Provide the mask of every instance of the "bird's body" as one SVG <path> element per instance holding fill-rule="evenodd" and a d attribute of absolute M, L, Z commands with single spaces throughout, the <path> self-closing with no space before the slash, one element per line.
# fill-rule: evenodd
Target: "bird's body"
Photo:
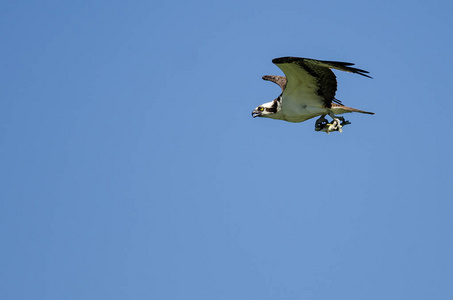
<path fill-rule="evenodd" d="M 353 108 L 342 105 L 340 101 L 334 98 L 337 87 L 337 83 L 336 78 L 331 68 L 353 73 L 359 74 L 366 77 L 371 77 L 366 75 L 367 71 L 350 67 L 351 63 L 327 61 L 293 57 L 283 57 L 272 60 L 285 74 L 287 77 L 270 75 L 263 76 L 264 80 L 272 81 L 280 86 L 282 91 L 279 97 L 274 100 L 259 106 L 251 113 L 255 117 L 263 117 L 293 122 L 302 122 L 318 116 L 322 116 L 316 123 L 316 131 L 341 131 L 341 126 L 350 123 L 335 115 L 351 112 L 356 112 L 370 114 L 374 113 Z M 330 116 L 335 120 L 333 121 L 342 119 L 343 123 L 337 122 L 339 126 L 326 126 L 334 124 L 326 123 L 325 114 Z"/>

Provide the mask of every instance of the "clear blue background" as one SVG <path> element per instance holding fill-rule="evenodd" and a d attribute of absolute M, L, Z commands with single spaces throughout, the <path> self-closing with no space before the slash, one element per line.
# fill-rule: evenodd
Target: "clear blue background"
<path fill-rule="evenodd" d="M 0 77 L 0 299 L 449 299 L 453 299 L 452 109 L 452 1 L 254 1 L 3 1 L 0 7 L 1 64 Z M 370 71 L 372 79 L 337 71 L 339 86 L 337 97 L 346 105 L 376 112 L 375 116 L 351 114 L 343 133 L 324 134 L 314 131 L 314 120 L 298 124 L 250 117 L 256 105 L 273 100 L 280 92 L 278 86 L 260 79 L 264 74 L 283 74 L 270 60 L 281 55 L 355 62 L 357 67 Z"/>

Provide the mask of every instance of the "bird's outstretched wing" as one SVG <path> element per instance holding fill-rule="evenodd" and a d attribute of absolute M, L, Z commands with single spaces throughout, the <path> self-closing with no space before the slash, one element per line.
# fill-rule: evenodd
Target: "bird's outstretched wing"
<path fill-rule="evenodd" d="M 354 73 L 371 78 L 367 71 L 351 67 L 353 63 L 330 61 L 323 61 L 305 58 L 291 57 L 275 58 L 271 61 L 275 64 L 285 73 L 287 81 L 286 86 L 283 91 L 283 101 L 290 105 L 307 105 L 317 107 L 324 107 L 331 108 L 332 103 L 335 99 L 335 95 L 337 88 L 336 76 L 331 69 L 336 69 L 347 72 Z"/>
<path fill-rule="evenodd" d="M 266 75 L 261 78 L 264 80 L 270 81 L 275 83 L 281 87 L 282 91 L 283 92 L 286 86 L 287 82 L 287 81 L 286 77 L 282 76 L 272 75 Z"/>

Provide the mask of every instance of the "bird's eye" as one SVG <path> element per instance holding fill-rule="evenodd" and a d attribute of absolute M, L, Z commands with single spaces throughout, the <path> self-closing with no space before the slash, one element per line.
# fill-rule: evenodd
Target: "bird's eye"
<path fill-rule="evenodd" d="M 263 111 L 264 109 L 264 107 L 259 107 L 259 111 Z"/>

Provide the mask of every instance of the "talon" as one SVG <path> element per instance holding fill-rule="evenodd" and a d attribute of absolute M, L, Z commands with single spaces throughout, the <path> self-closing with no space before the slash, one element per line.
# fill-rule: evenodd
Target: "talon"
<path fill-rule="evenodd" d="M 342 132 L 342 127 L 351 123 L 343 118 L 345 117 L 337 116 L 329 114 L 332 118 L 333 119 L 331 123 L 328 123 L 327 118 L 326 120 L 325 115 L 322 115 L 315 123 L 315 131 L 323 131 L 327 133 L 328 134 L 330 134 L 330 132 L 337 131 Z"/>
<path fill-rule="evenodd" d="M 329 135 L 330 132 L 337 131 L 338 125 L 338 123 L 337 125 L 334 119 L 334 122 L 327 124 L 326 129 L 326 133 L 328 133 Z"/>

